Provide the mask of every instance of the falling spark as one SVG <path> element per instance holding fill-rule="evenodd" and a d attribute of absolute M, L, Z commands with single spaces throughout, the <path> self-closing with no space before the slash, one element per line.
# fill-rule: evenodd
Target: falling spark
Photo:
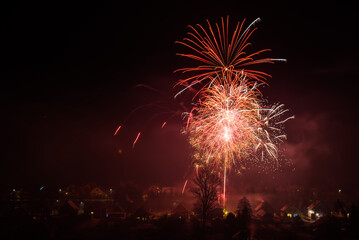
<path fill-rule="evenodd" d="M 122 126 L 120 124 L 119 126 L 116 131 L 115 130 L 114 136 L 116 136 L 118 132 L 121 128 Z"/>
<path fill-rule="evenodd" d="M 183 187 L 182 191 L 182 195 L 184 193 L 188 180 L 187 178 L 186 180 Z"/>
<path fill-rule="evenodd" d="M 168 123 L 166 121 L 162 124 L 161 128 L 162 128 Z"/>
<path fill-rule="evenodd" d="M 140 136 L 141 132 L 140 131 L 137 135 L 137 136 L 134 142 L 133 143 L 133 150 L 135 146 L 135 145 L 138 140 Z"/>

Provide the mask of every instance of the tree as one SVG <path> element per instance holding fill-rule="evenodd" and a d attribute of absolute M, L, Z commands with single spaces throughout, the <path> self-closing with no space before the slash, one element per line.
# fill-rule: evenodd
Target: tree
<path fill-rule="evenodd" d="M 250 204 L 247 198 L 245 197 L 244 197 L 239 201 L 238 206 L 237 214 L 240 219 L 240 221 L 244 224 L 242 225 L 248 226 L 251 221 L 252 215 L 252 209 Z"/>
<path fill-rule="evenodd" d="M 202 167 L 198 172 L 193 180 L 195 186 L 191 190 L 197 199 L 197 204 L 196 211 L 200 216 L 202 220 L 202 227 L 204 227 L 208 219 L 209 212 L 215 208 L 217 200 L 217 190 L 221 183 L 221 181 L 217 174 L 209 167 Z"/>
<path fill-rule="evenodd" d="M 238 206 L 237 214 L 238 222 L 238 228 L 240 232 L 239 237 L 239 239 L 249 239 L 250 235 L 250 226 L 252 218 L 252 209 L 250 204 L 247 198 L 245 197 L 244 197 L 239 201 Z"/>
<path fill-rule="evenodd" d="M 342 216 L 346 216 L 346 212 L 344 206 L 345 208 L 344 202 L 343 202 L 338 199 L 337 200 L 334 204 L 334 211 L 339 215 L 341 214 Z"/>
<path fill-rule="evenodd" d="M 353 203 L 349 209 L 348 213 L 349 213 L 348 225 L 348 229 L 350 233 L 353 238 L 354 239 L 359 237 L 359 213 L 357 205 Z"/>

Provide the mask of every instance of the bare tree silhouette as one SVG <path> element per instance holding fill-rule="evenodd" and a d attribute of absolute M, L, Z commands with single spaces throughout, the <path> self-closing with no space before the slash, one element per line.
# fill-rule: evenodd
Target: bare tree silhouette
<path fill-rule="evenodd" d="M 217 195 L 218 191 L 217 190 L 221 183 L 220 179 L 216 172 L 215 172 L 209 167 L 201 167 L 193 180 L 194 186 L 191 190 L 197 199 L 197 203 L 195 211 L 199 214 L 202 220 L 202 225 L 204 228 L 208 218 L 209 212 L 214 209 L 217 203 L 218 196 Z"/>

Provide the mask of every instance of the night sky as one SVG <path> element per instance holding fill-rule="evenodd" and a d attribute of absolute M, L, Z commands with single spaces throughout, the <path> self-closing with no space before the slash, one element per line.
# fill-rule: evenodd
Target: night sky
<path fill-rule="evenodd" d="M 190 61 L 174 55 L 184 48 L 174 43 L 186 36 L 188 25 L 205 24 L 206 18 L 213 23 L 228 15 L 232 24 L 245 18 L 248 24 L 258 17 L 262 19 L 250 40 L 252 45 L 248 50 L 252 51 L 268 48 L 273 50 L 267 56 L 288 59 L 287 63 L 259 65 L 255 68 L 273 75 L 263 92 L 270 103 L 282 102 L 297 117 L 286 125 L 288 140 L 285 146 L 287 157 L 292 160 L 294 170 L 285 174 L 286 179 L 292 183 L 321 188 L 341 188 L 353 191 L 359 186 L 357 147 L 358 126 L 357 89 L 356 85 L 359 75 L 358 44 L 356 6 L 340 2 L 322 5 L 302 2 L 298 5 L 291 2 L 277 2 L 241 1 L 209 3 L 138 1 L 112 3 L 78 4 L 53 1 L 39 4 L 26 2 L 0 6 L 1 66 L 1 161 L 0 174 L 1 186 L 42 185 L 95 182 L 109 186 L 123 180 L 133 180 L 141 184 L 175 185 L 181 183 L 188 169 L 190 158 L 190 150 L 185 136 L 180 134 L 183 124 L 178 116 L 171 119 L 165 127 L 161 128 L 165 115 L 151 119 L 159 110 L 150 108 L 128 115 L 136 107 L 154 102 L 163 104 L 174 111 L 181 111 L 180 103 L 172 98 L 177 89 L 171 89 L 182 74 L 172 72 L 177 68 L 188 66 Z M 131 144 L 140 130 L 142 134 L 134 150 Z M 145 84 L 157 89 L 161 94 L 135 85 Z M 126 120 L 125 124 L 117 136 L 113 136 L 115 129 Z"/>

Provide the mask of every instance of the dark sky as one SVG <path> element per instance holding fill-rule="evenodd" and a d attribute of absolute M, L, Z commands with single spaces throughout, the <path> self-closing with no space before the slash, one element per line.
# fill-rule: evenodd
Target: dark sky
<path fill-rule="evenodd" d="M 248 24 L 259 16 L 262 20 L 251 39 L 253 44 L 249 50 L 273 49 L 269 56 L 286 58 L 289 62 L 256 67 L 273 75 L 263 92 L 270 103 L 280 102 L 285 104 L 297 118 L 287 124 L 288 141 L 286 145 L 286 154 L 293 162 L 295 170 L 286 176 L 290 182 L 311 186 L 356 189 L 359 183 L 357 173 L 359 165 L 357 157 L 358 115 L 357 107 L 358 53 L 357 19 L 354 5 L 341 2 L 312 5 L 314 1 L 297 3 L 285 2 L 236 1 L 209 3 L 138 1 L 113 3 L 79 4 L 51 1 L 46 3 L 17 2 L 12 5 L 1 6 L 1 46 L 1 133 L 2 143 L 0 177 L 2 185 L 13 186 L 31 183 L 37 185 L 78 183 L 92 181 L 108 185 L 114 184 L 123 179 L 132 179 L 142 184 L 174 185 L 182 182 L 188 167 L 190 151 L 185 136 L 178 134 L 182 128 L 180 118 L 173 118 L 164 129 L 160 129 L 164 116 L 150 119 L 159 109 L 137 112 L 127 119 L 118 136 L 112 136 L 115 130 L 137 106 L 158 101 L 176 111 L 179 103 L 173 100 L 173 85 L 182 76 L 172 72 L 189 62 L 175 55 L 181 48 L 173 42 L 186 36 L 187 25 L 204 24 L 207 18 L 213 23 L 228 15 L 233 23 L 246 18 Z M 138 84 L 147 84 L 164 93 L 159 94 L 143 88 L 134 88 Z M 131 144 L 140 130 L 142 134 L 134 150 Z"/>

